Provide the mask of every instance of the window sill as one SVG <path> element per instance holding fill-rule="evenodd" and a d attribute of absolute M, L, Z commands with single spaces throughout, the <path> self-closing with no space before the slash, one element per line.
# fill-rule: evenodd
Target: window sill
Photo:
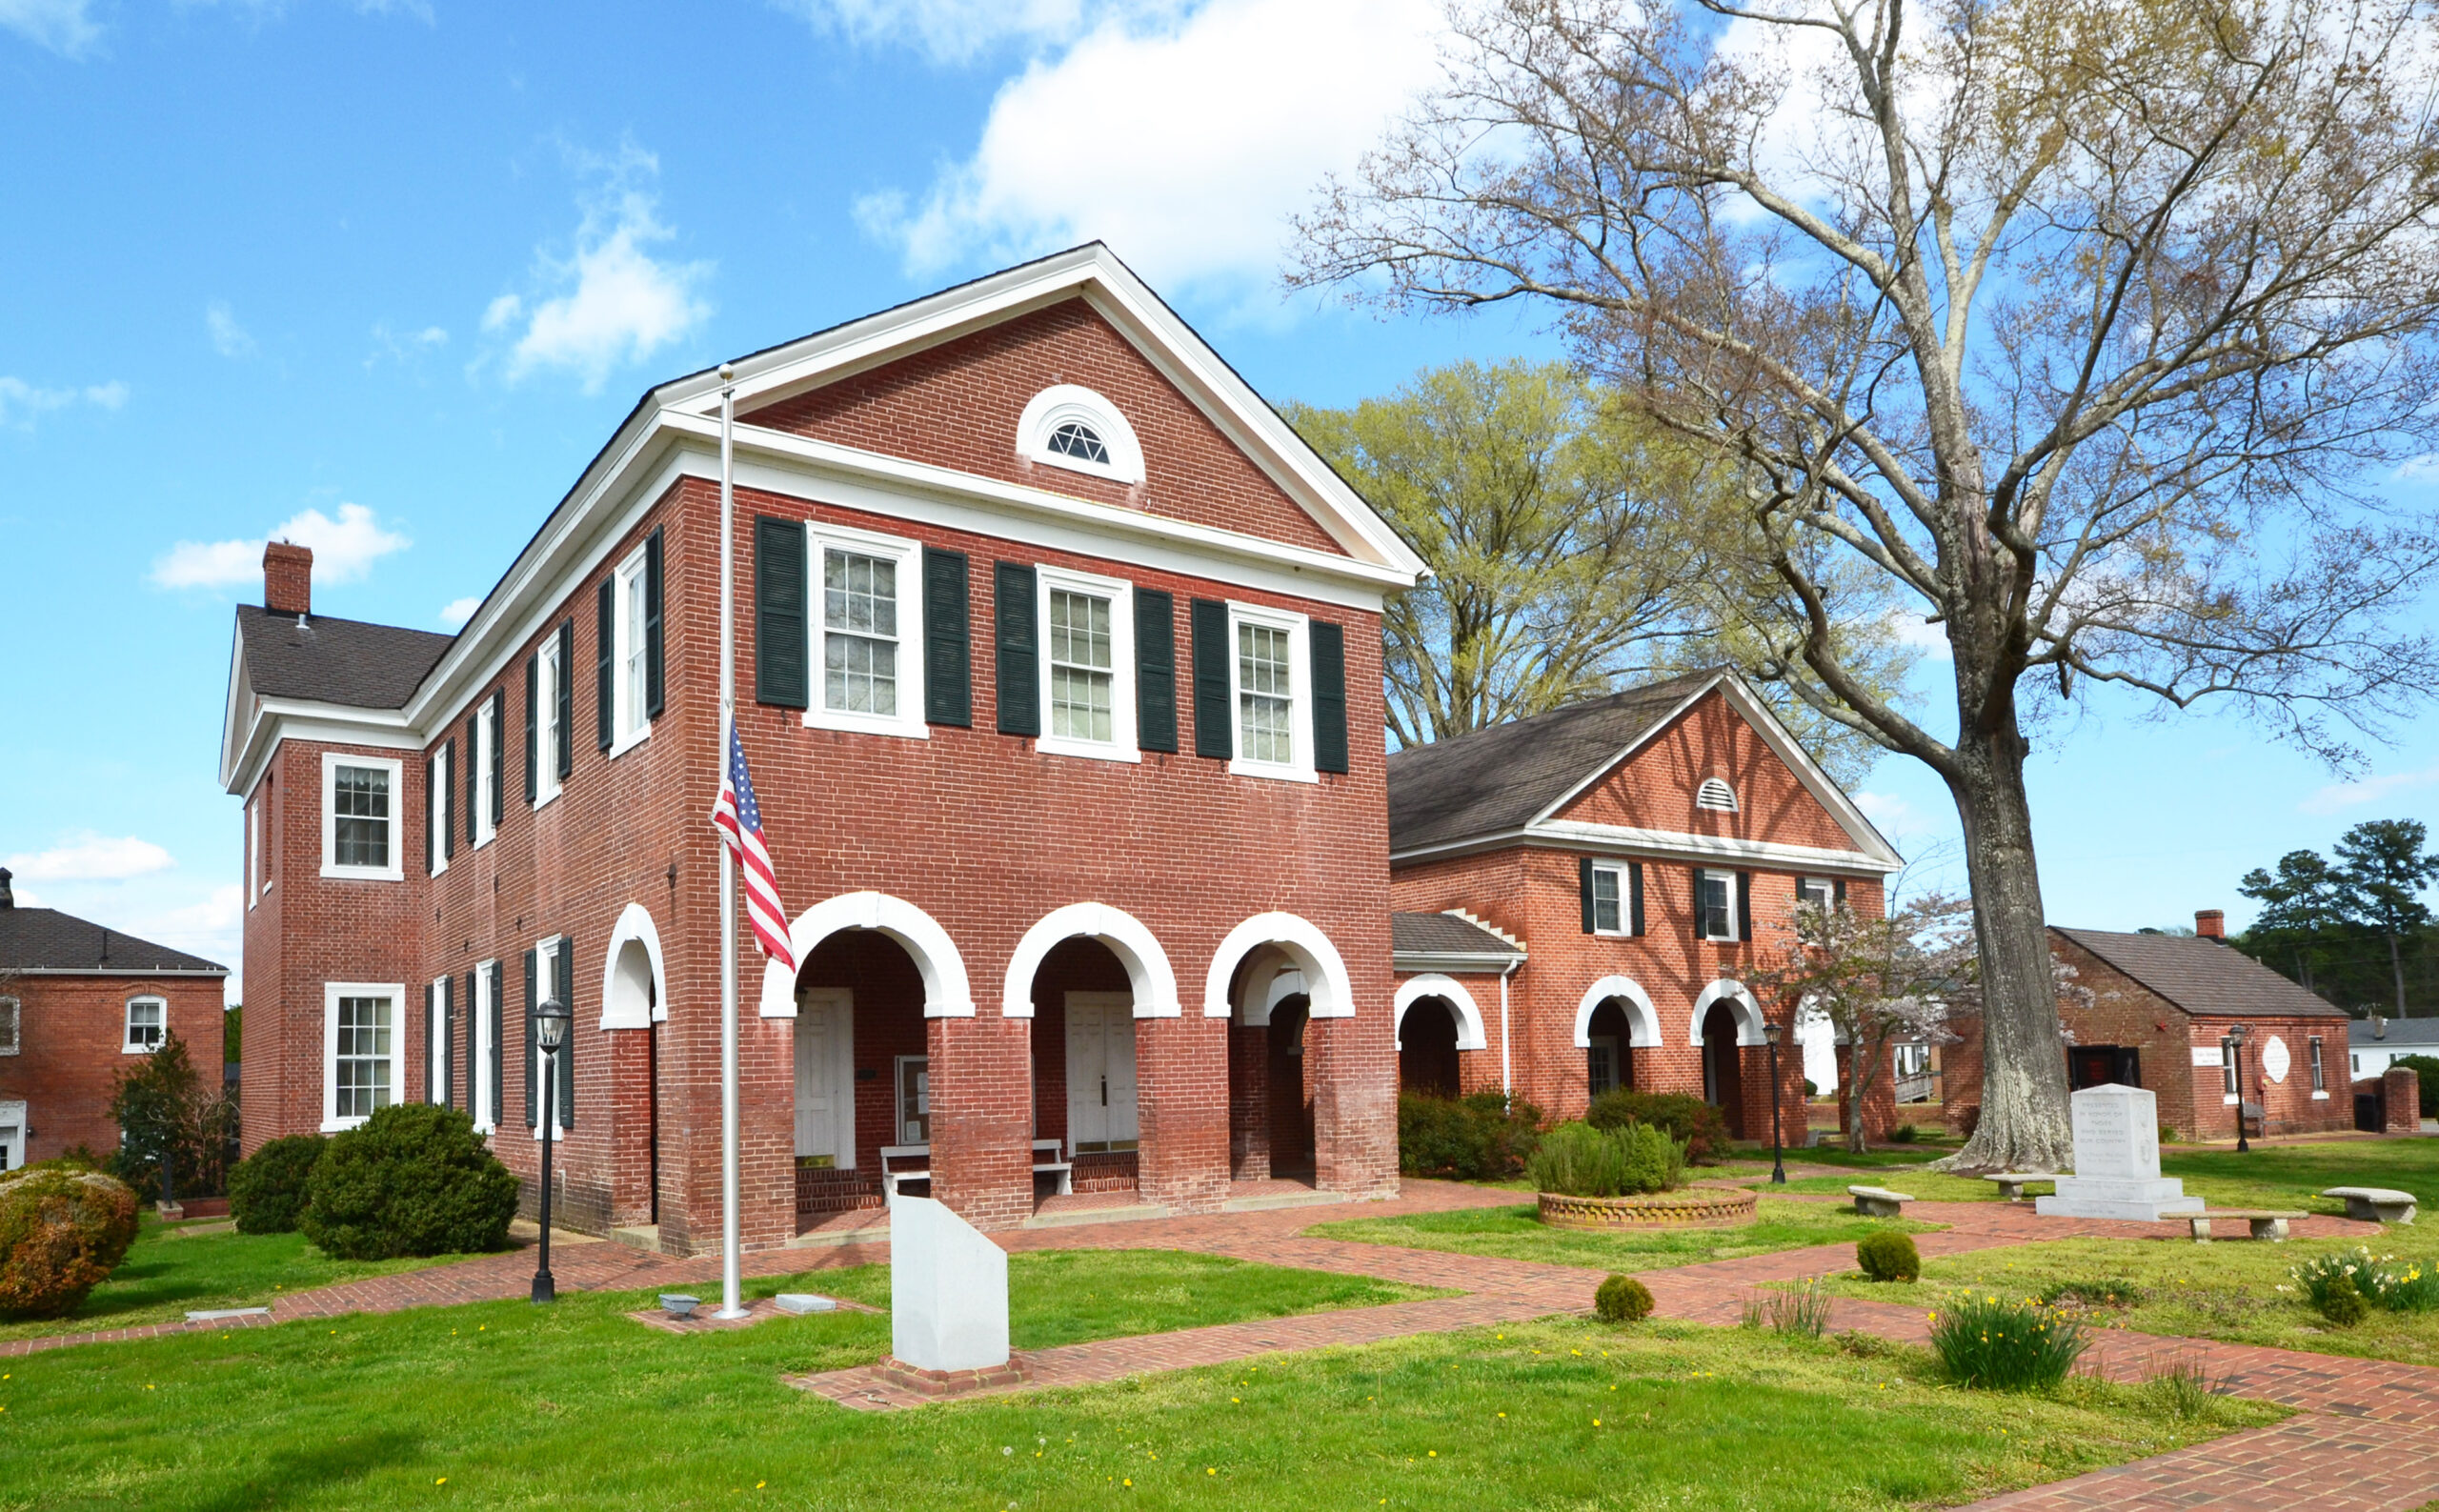
<path fill-rule="evenodd" d="M 565 1128 L 554 1125 L 552 1142 L 555 1144 L 564 1142 L 567 1132 Z M 530 1132 L 529 1138 L 537 1144 L 541 1139 L 541 1133 L 538 1127 Z"/>
<path fill-rule="evenodd" d="M 615 736 L 607 755 L 609 759 L 615 760 L 635 748 L 647 742 L 652 733 L 651 725 L 647 723 L 640 729 L 622 735 Z"/>
<path fill-rule="evenodd" d="M 2313 1100 L 2326 1100 L 2329 1099 L 2331 1094 L 2326 1091 L 2315 1091 L 2310 1095 Z"/>
<path fill-rule="evenodd" d="M 487 846 L 497 838 L 497 831 L 494 829 L 481 834 L 473 841 L 471 849 L 477 852 Z"/>
<path fill-rule="evenodd" d="M 325 1119 L 319 1126 L 319 1133 L 330 1134 L 347 1131 L 360 1126 L 368 1120 L 365 1117 Z"/>
<path fill-rule="evenodd" d="M 1125 764 L 1140 764 L 1140 751 L 1131 748 L 1055 736 L 1041 736 L 1036 738 L 1035 749 L 1041 754 Z"/>
<path fill-rule="evenodd" d="M 929 739 L 929 728 L 922 720 L 822 710 L 809 710 L 800 718 L 805 728 L 917 739 Z"/>
<path fill-rule="evenodd" d="M 565 789 L 555 785 L 540 792 L 532 802 L 532 809 L 536 813 L 560 796 Z"/>
<path fill-rule="evenodd" d="M 402 868 L 384 868 L 340 865 L 325 861 L 320 870 L 320 876 L 326 879 L 349 879 L 396 882 L 404 880 Z"/>
<path fill-rule="evenodd" d="M 2234 1095 L 2223 1095 L 2223 1105 L 2229 1106 L 2236 1106 L 2240 1099 Z"/>
<path fill-rule="evenodd" d="M 156 1045 L 123 1044 L 121 1054 L 126 1055 L 149 1055 L 153 1053 L 160 1047 Z"/>
<path fill-rule="evenodd" d="M 1229 775 L 1318 785 L 1320 776 L 1314 769 L 1256 760 L 1234 756 L 1229 763 Z"/>

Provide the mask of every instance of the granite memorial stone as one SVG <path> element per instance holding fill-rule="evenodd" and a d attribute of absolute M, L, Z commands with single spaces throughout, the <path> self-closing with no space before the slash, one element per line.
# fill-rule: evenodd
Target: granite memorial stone
<path fill-rule="evenodd" d="M 2056 1178 L 2054 1195 L 2036 1199 L 2036 1213 L 2046 1216 L 2156 1220 L 2204 1208 L 2202 1198 L 2184 1195 L 2181 1180 L 2160 1176 L 2155 1094 L 2146 1089 L 2108 1083 L 2077 1091 L 2070 1098 L 2076 1172 Z"/>
<path fill-rule="evenodd" d="M 1010 1356 L 1007 1253 L 938 1200 L 900 1194 L 890 1214 L 893 1353 L 897 1361 L 923 1372 L 984 1371 L 1008 1364 Z"/>

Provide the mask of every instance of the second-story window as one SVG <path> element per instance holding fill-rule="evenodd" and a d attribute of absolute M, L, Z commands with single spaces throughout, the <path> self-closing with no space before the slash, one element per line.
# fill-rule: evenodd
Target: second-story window
<path fill-rule="evenodd" d="M 614 755 L 650 734 L 648 676 L 648 548 L 638 548 L 617 571 L 613 587 L 612 690 Z"/>
<path fill-rule="evenodd" d="M 1697 922 L 1700 938 L 1715 941 L 1728 941 L 1739 938 L 1734 873 L 1705 870 L 1697 875 Z"/>
<path fill-rule="evenodd" d="M 1624 934 L 1627 926 L 1624 897 L 1624 867 L 1617 865 L 1595 863 L 1591 870 L 1592 907 L 1595 932 L 1604 934 Z"/>
<path fill-rule="evenodd" d="M 491 840 L 496 833 L 493 818 L 497 776 L 495 766 L 498 738 L 496 705 L 488 697 L 476 709 L 471 744 L 474 843 L 479 846 Z"/>
<path fill-rule="evenodd" d="M 543 642 L 538 660 L 538 729 L 536 753 L 538 788 L 536 805 L 549 800 L 559 792 L 560 753 L 564 747 L 567 734 L 560 716 L 561 702 L 559 692 L 566 669 L 561 666 L 560 638 L 554 635 Z"/>
<path fill-rule="evenodd" d="M 149 1053 L 160 1047 L 166 1034 L 166 1002 L 162 998 L 148 996 L 131 998 L 126 1003 L 126 1031 L 123 1049 L 129 1053 Z"/>
<path fill-rule="evenodd" d="M 397 880 L 403 876 L 397 802 L 404 764 L 398 760 L 325 753 L 323 769 L 324 860 L 321 875 L 331 877 Z"/>
<path fill-rule="evenodd" d="M 1832 880 L 1817 877 L 1799 877 L 1797 884 L 1797 900 L 1799 904 L 1807 904 L 1824 909 L 1833 907 L 1836 890 Z"/>
<path fill-rule="evenodd" d="M 1037 570 L 1041 689 L 1047 716 L 1036 747 L 1049 753 L 1126 761 L 1139 759 L 1135 701 L 1134 599 L 1128 583 L 1045 566 Z"/>
<path fill-rule="evenodd" d="M 0 998 L 0 1056 L 14 1056 L 20 1053 L 21 1038 L 21 1003 L 17 998 Z"/>
<path fill-rule="evenodd" d="M 1253 624 L 1238 625 L 1239 715 L 1242 755 L 1249 760 L 1283 765 L 1294 764 L 1294 687 L 1289 633 L 1282 628 Z"/>
<path fill-rule="evenodd" d="M 428 811 L 427 841 L 431 873 L 436 875 L 447 870 L 451 857 L 451 806 L 448 800 L 454 778 L 450 761 L 451 746 L 446 744 L 433 752 L 428 768 L 431 790 Z"/>
<path fill-rule="evenodd" d="M 896 561 L 831 547 L 823 552 L 823 703 L 829 711 L 895 717 L 898 707 L 898 597 Z"/>

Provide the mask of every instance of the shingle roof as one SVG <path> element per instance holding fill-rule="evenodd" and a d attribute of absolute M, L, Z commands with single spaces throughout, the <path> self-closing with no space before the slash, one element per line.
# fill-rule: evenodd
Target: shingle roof
<path fill-rule="evenodd" d="M 303 699 L 363 708 L 402 709 L 454 639 L 453 635 L 319 615 L 299 618 L 252 606 L 238 606 L 236 613 L 250 685 L 256 696 Z"/>
<path fill-rule="evenodd" d="M 135 975 L 158 972 L 226 975 L 226 966 L 47 908 L 0 907 L 0 971 L 111 971 Z"/>
<path fill-rule="evenodd" d="M 2224 942 L 2204 937 L 2115 933 L 2051 926 L 2059 933 L 2187 1013 L 2219 1016 L 2280 1018 L 2320 1017 L 2345 1018 L 2345 1012 Z"/>
<path fill-rule="evenodd" d="M 1392 753 L 1387 759 L 1391 853 L 1515 831 L 1618 756 L 1720 673 L 1702 670 L 1478 732 Z"/>
<path fill-rule="evenodd" d="M 2356 1020 L 2349 1024 L 2349 1041 L 2353 1048 L 2368 1048 L 2439 1045 L 2439 1017 L 2386 1019 L 2384 1035 L 2374 1038 L 2373 1025 L 2369 1021 Z"/>
<path fill-rule="evenodd" d="M 1525 954 L 1499 936 L 1464 918 L 1445 913 L 1395 912 L 1392 916 L 1392 947 L 1395 955 L 1496 955 L 1510 958 L 1522 958 Z"/>

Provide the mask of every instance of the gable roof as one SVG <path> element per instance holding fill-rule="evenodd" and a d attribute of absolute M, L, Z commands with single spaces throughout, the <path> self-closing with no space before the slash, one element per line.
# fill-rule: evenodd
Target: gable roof
<path fill-rule="evenodd" d="M 2363 1020 L 2350 1020 L 2348 1033 L 2351 1046 L 2356 1049 L 2439 1047 L 2439 1018 L 2387 1018 L 2382 1026 L 2384 1033 L 2375 1035 L 2373 1023 Z"/>
<path fill-rule="evenodd" d="M 402 709 L 455 637 L 448 635 L 319 615 L 298 616 L 272 613 L 259 606 L 240 605 L 235 612 L 245 674 L 254 695 L 372 709 Z"/>
<path fill-rule="evenodd" d="M 1524 959 L 1526 952 L 1498 934 L 1454 913 L 1395 912 L 1391 916 L 1393 955 L 1397 957 L 1470 957 L 1496 958 L 1502 961 Z"/>
<path fill-rule="evenodd" d="M 0 970 L 31 974 L 156 975 L 227 976 L 227 968 L 210 960 L 165 947 L 50 908 L 0 907 Z"/>
<path fill-rule="evenodd" d="M 2344 1011 L 2222 941 L 2203 937 L 2118 933 L 2050 926 L 2055 931 L 2187 1014 L 2232 1017 L 2347 1018 Z"/>

